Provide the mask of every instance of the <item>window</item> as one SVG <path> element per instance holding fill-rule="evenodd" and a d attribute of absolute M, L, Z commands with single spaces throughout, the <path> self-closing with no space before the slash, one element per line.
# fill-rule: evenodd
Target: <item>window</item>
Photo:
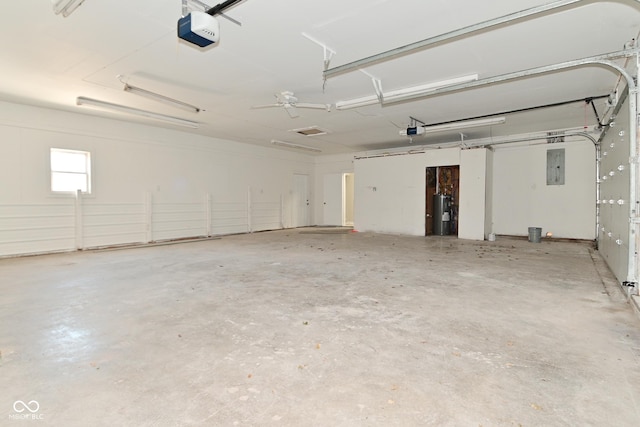
<path fill-rule="evenodd" d="M 51 163 L 51 190 L 54 192 L 75 192 L 79 190 L 84 193 L 90 193 L 90 153 L 82 151 L 68 150 L 52 148 L 50 153 Z"/>

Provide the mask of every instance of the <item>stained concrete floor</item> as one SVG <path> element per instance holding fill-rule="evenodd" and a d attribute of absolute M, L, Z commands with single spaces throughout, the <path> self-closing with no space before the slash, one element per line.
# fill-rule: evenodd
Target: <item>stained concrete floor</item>
<path fill-rule="evenodd" d="M 597 255 L 588 244 L 498 238 L 497 242 L 471 242 L 448 237 L 425 238 L 361 233 L 321 233 L 284 230 L 191 243 L 111 251 L 97 251 L 0 260 L 0 426 L 361 426 L 640 426 L 640 322 Z"/>

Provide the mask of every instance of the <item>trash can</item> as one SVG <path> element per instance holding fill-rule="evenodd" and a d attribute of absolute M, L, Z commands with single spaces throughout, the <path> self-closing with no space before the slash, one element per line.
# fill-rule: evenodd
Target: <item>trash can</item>
<path fill-rule="evenodd" d="M 541 238 L 542 228 L 538 227 L 529 227 L 528 230 L 528 238 L 529 242 L 537 243 L 541 243 Z"/>

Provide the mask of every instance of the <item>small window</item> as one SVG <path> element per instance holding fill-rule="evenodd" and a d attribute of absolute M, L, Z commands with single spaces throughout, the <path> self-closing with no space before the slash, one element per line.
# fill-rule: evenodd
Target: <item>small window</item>
<path fill-rule="evenodd" d="M 84 193 L 90 193 L 90 153 L 82 151 L 68 150 L 51 148 L 51 190 L 54 192 L 75 192 L 79 190 Z"/>

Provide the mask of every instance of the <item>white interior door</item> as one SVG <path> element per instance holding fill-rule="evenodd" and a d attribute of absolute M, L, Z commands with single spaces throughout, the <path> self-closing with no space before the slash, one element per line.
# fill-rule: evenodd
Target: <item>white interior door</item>
<path fill-rule="evenodd" d="M 292 205 L 293 210 L 292 215 L 292 227 L 304 227 L 310 225 L 309 218 L 309 200 L 308 177 L 307 175 L 298 174 L 294 174 Z"/>
<path fill-rule="evenodd" d="M 323 224 L 333 226 L 343 226 L 343 174 L 328 174 L 324 176 L 323 219 Z"/>
<path fill-rule="evenodd" d="M 353 173 L 345 173 L 344 176 L 344 189 L 343 191 L 344 195 L 343 199 L 344 211 L 343 224 L 346 226 L 354 226 L 354 193 L 355 181 Z"/>

